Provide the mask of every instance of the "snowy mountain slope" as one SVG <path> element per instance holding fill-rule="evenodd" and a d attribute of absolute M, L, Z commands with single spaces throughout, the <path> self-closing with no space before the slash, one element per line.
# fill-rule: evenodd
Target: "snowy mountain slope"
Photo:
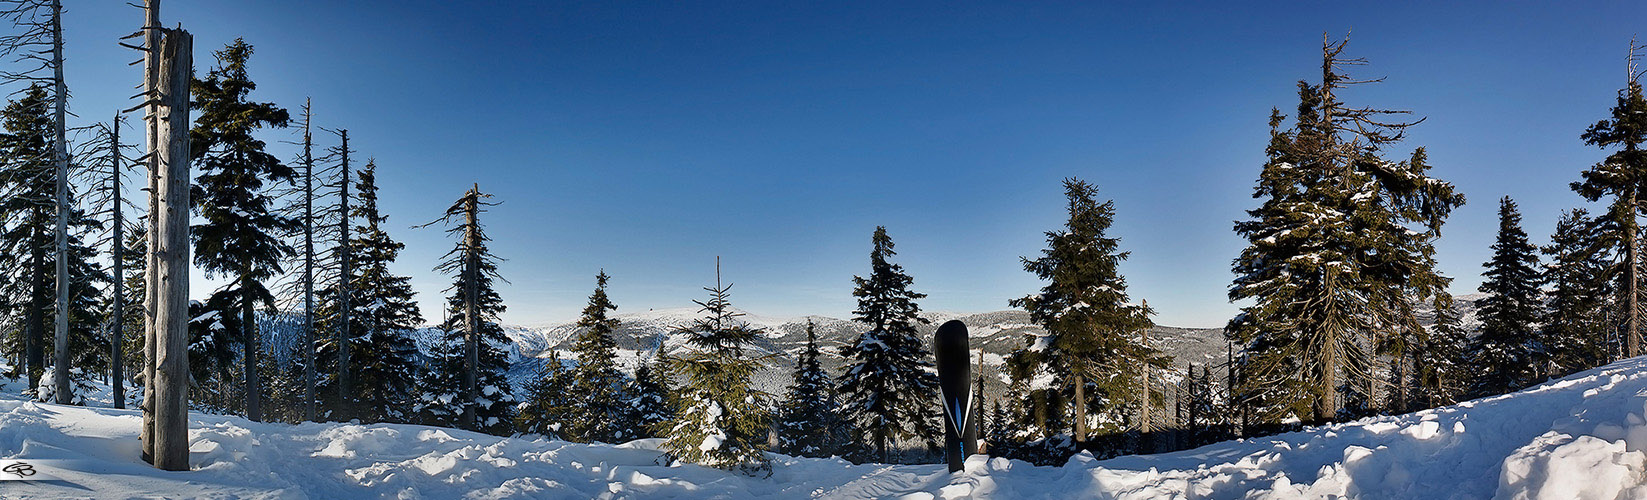
<path fill-rule="evenodd" d="M 1264 438 L 1220 443 L 1182 452 L 1097 461 L 1080 455 L 1061 467 L 1036 467 L 1017 461 L 973 456 L 962 473 L 950 474 L 940 465 L 853 465 L 843 461 L 776 457 L 772 477 L 755 478 L 689 465 L 659 465 L 660 454 L 645 441 L 616 446 L 488 436 L 456 430 L 407 425 L 264 424 L 233 417 L 196 414 L 191 423 L 192 472 L 158 472 L 137 460 L 139 416 L 134 410 L 70 407 L 0 399 L 0 460 L 25 459 L 56 479 L 30 482 L 0 481 L 0 497 L 11 499 L 123 498 L 135 497 L 296 499 L 371 498 L 739 498 L 997 498 L 1018 499 L 1109 498 L 1302 499 L 1306 498 L 1429 499 L 1524 498 L 1597 499 L 1647 498 L 1647 358 L 1635 358 L 1512 394 L 1403 416 L 1375 418 Z"/>

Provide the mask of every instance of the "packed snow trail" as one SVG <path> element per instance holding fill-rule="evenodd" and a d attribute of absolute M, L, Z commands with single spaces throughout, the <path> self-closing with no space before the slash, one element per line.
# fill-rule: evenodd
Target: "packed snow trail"
<path fill-rule="evenodd" d="M 1038 499 L 1095 498 L 1291 499 L 1340 497 L 1378 499 L 1433 498 L 1623 499 L 1647 497 L 1647 358 L 1635 358 L 1512 394 L 1396 417 L 1381 417 L 1257 439 L 1220 443 L 1182 452 L 1101 460 L 1079 455 L 1063 467 L 1035 467 L 1023 462 L 974 456 L 961 473 L 949 474 L 943 465 L 854 465 L 838 459 L 775 458 L 771 477 L 750 477 L 692 465 L 660 466 L 654 439 L 615 446 L 490 436 L 457 430 L 409 425 L 269 424 L 199 413 L 191 420 L 191 459 L 196 471 L 159 472 L 138 460 L 138 412 L 0 400 L 0 459 L 25 459 L 42 464 L 50 481 L 0 481 L 0 499 L 118 498 L 397 499 L 612 498 L 888 498 L 921 499 L 979 498 Z"/>

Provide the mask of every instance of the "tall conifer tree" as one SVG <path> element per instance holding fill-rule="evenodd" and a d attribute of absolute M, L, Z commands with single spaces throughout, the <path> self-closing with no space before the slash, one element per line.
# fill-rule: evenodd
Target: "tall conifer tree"
<path fill-rule="evenodd" d="M 837 414 L 838 403 L 835 397 L 832 381 L 820 362 L 821 351 L 818 345 L 814 322 L 808 320 L 806 327 L 808 341 L 797 362 L 788 394 L 779 407 L 779 422 L 777 428 L 781 445 L 780 451 L 789 455 L 824 458 L 843 454 L 848 436 L 846 422 Z"/>
<path fill-rule="evenodd" d="M 266 144 L 252 135 L 263 127 L 285 127 L 290 119 L 288 111 L 273 104 L 247 101 L 248 94 L 257 87 L 247 73 L 247 63 L 254 49 L 240 38 L 215 53 L 218 63 L 204 79 L 196 79 L 191 88 L 199 116 L 190 137 L 191 157 L 200 173 L 191 197 L 201 222 L 190 228 L 195 248 L 195 263 L 211 277 L 224 277 L 230 282 L 215 293 L 229 301 L 224 303 L 238 314 L 243 368 L 245 415 L 254 421 L 261 418 L 261 390 L 258 366 L 262 345 L 255 315 L 260 306 L 273 310 L 276 299 L 263 282 L 281 273 L 281 261 L 295 251 L 281 237 L 299 227 L 297 222 L 272 210 L 274 184 L 287 183 L 296 177 L 295 171 L 264 150 Z"/>
<path fill-rule="evenodd" d="M 927 343 L 918 338 L 917 325 L 930 323 L 920 316 L 917 301 L 926 295 L 908 289 L 914 280 L 899 265 L 891 263 L 890 258 L 896 255 L 893 242 L 882 225 L 872 235 L 871 272 L 867 278 L 855 276 L 853 295 L 859 300 L 853 319 L 869 327 L 855 341 L 842 349 L 841 355 L 849 361 L 844 373 L 839 378 L 845 413 L 859 435 L 855 442 L 861 447 L 855 455 L 857 459 L 890 462 L 895 447 L 904 440 L 919 439 L 930 450 L 935 449 L 942 434 L 938 419 L 938 385 Z"/>
<path fill-rule="evenodd" d="M 1535 382 L 1541 349 L 1537 339 L 1542 303 L 1536 248 L 1528 242 L 1527 234 L 1520 227 L 1521 217 L 1513 200 L 1507 196 L 1501 199 L 1499 229 L 1491 260 L 1486 263 L 1485 280 L 1478 290 L 1487 295 L 1480 303 L 1478 315 L 1482 324 L 1481 332 L 1473 341 L 1470 348 L 1473 368 L 1478 372 L 1471 392 L 1479 396 L 1500 394 L 1523 388 Z"/>
<path fill-rule="evenodd" d="M 1643 281 L 1639 218 L 1647 211 L 1647 151 L 1641 147 L 1647 140 L 1647 101 L 1639 81 L 1642 73 L 1638 68 L 1640 46 L 1632 38 L 1627 63 L 1627 85 L 1618 92 L 1610 116 L 1589 127 L 1581 136 L 1586 144 L 1602 148 L 1617 148 L 1601 162 L 1582 173 L 1583 180 L 1571 183 L 1571 189 L 1592 202 L 1609 197 L 1608 211 L 1599 217 L 1607 221 L 1599 240 L 1617 259 L 1608 271 L 1615 279 L 1617 325 L 1621 339 L 1619 351 L 1625 358 L 1643 355 L 1642 342 L 1644 314 L 1643 294 L 1647 293 Z"/>
<path fill-rule="evenodd" d="M 449 207 L 441 218 L 429 224 L 446 223 L 448 233 L 458 236 L 459 242 L 435 270 L 456 274 L 447 302 L 449 316 L 442 326 L 443 342 L 435 348 L 430 368 L 424 371 L 417 411 L 423 423 L 464 428 L 495 434 L 509 434 L 514 420 L 514 404 L 511 387 L 506 375 L 509 365 L 505 347 L 511 342 L 496 319 L 506 308 L 492 283 L 501 277 L 497 269 L 498 258 L 489 251 L 489 238 L 479 220 L 484 207 L 496 205 L 487 201 L 492 196 L 479 191 L 476 185 Z"/>
<path fill-rule="evenodd" d="M 1546 376 L 1557 377 L 1598 366 L 1606 361 L 1605 341 L 1610 325 L 1606 316 L 1612 291 L 1606 275 L 1610 262 L 1597 245 L 1601 240 L 1597 223 L 1582 209 L 1574 209 L 1563 213 L 1549 244 L 1540 250 L 1549 260 L 1542 279 L 1550 287 L 1548 305 L 1542 337 L 1548 361 L 1555 369 Z"/>
<path fill-rule="evenodd" d="M 631 422 L 632 412 L 629 380 L 618 368 L 616 361 L 616 344 L 612 336 L 618 325 L 618 320 L 609 317 L 607 312 L 617 310 L 606 293 L 609 276 L 602 271 L 596 276 L 597 285 L 576 325 L 581 329 L 573 348 L 578 358 L 570 394 L 575 398 L 575 414 L 566 433 L 568 439 L 581 442 L 597 442 L 617 443 L 638 437 L 635 425 Z"/>
<path fill-rule="evenodd" d="M 356 345 L 351 350 L 350 375 L 354 384 L 349 401 L 336 401 L 336 378 L 327 378 L 317 391 L 333 400 L 328 417 L 334 420 L 358 419 L 368 422 L 411 422 L 410 408 L 415 397 L 416 347 L 411 335 L 423 322 L 408 277 L 394 275 L 387 267 L 396 260 L 404 245 L 392 239 L 382 226 L 389 218 L 379 210 L 375 160 L 369 162 L 356 178 L 350 218 L 355 229 L 348 253 L 354 255 L 349 278 L 352 295 L 350 321 Z M 331 366 L 338 361 L 335 339 L 322 343 L 320 366 Z M 333 300 L 322 309 L 322 316 L 338 322 L 336 311 L 342 305 Z"/>
<path fill-rule="evenodd" d="M 1253 196 L 1266 200 L 1235 228 L 1250 244 L 1235 261 L 1230 300 L 1254 300 L 1226 328 L 1231 340 L 1244 345 L 1238 399 L 1262 421 L 1277 422 L 1292 418 L 1321 421 L 1343 418 L 1347 403 L 1366 408 L 1375 397 L 1375 349 L 1398 354 L 1420 332 L 1415 305 L 1443 291 L 1449 280 L 1433 270 L 1433 243 L 1450 211 L 1465 201 L 1450 184 L 1430 176 L 1422 147 L 1408 159 L 1394 163 L 1379 156 L 1403 138 L 1404 129 L 1417 122 L 1393 122 L 1391 116 L 1407 112 L 1352 107 L 1339 100 L 1339 94 L 1354 82 L 1342 70 L 1346 66 L 1366 63 L 1341 56 L 1347 42 L 1324 39 L 1321 84 L 1298 83 L 1300 101 L 1294 127 L 1282 130 L 1283 116 L 1272 111 L 1269 156 Z"/>
<path fill-rule="evenodd" d="M 1079 179 L 1065 179 L 1068 219 L 1064 228 L 1046 233 L 1048 247 L 1038 259 L 1022 258 L 1024 269 L 1049 282 L 1039 293 L 1010 301 L 1012 306 L 1027 309 L 1031 318 L 1051 335 L 1046 348 L 1040 355 L 1040 362 L 1048 364 L 1047 371 L 1056 378 L 1054 384 L 1072 394 L 1074 437 L 1078 444 L 1086 442 L 1090 425 L 1096 421 L 1115 422 L 1124 420 L 1135 396 L 1149 389 L 1141 385 L 1143 371 L 1165 368 L 1171 360 L 1141 341 L 1139 333 L 1153 327 L 1147 307 L 1129 302 L 1125 281 L 1117 267 L 1130 254 L 1119 250 L 1119 239 L 1106 235 L 1114 219 L 1113 202 L 1097 203 L 1097 188 Z M 1100 420 L 1088 417 L 1092 410 L 1105 415 Z M 1097 391 L 1089 396 L 1088 386 Z"/>
<path fill-rule="evenodd" d="M 58 384 L 43 384 L 47 365 L 58 359 L 56 342 L 47 337 L 48 327 L 57 323 L 59 309 L 54 302 L 56 279 L 53 272 L 61 255 L 68 275 L 68 337 L 69 383 L 75 387 L 68 396 L 73 404 L 89 390 L 90 375 L 109 368 L 108 342 L 97 330 L 103 314 L 96 287 L 112 278 L 94 263 L 95 249 L 85 243 L 82 236 L 101 227 L 83 210 L 69 205 L 65 238 L 66 254 L 56 250 L 58 177 L 53 164 L 51 101 L 44 86 L 35 85 L 23 92 L 0 113 L 7 134 L 0 135 L 0 225 L 0 347 L 14 362 L 12 368 L 29 380 L 29 387 L 40 400 L 55 401 Z M 70 201 L 78 194 L 65 185 Z"/>

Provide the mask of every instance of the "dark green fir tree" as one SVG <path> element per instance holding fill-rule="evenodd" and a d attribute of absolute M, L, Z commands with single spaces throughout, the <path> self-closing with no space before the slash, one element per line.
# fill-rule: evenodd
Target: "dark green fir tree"
<path fill-rule="evenodd" d="M 1129 301 L 1126 282 L 1117 267 L 1129 254 L 1119 250 L 1119 239 L 1106 235 L 1114 219 L 1113 202 L 1098 203 L 1096 187 L 1074 178 L 1064 180 L 1068 217 L 1065 227 L 1046 233 L 1048 246 L 1038 259 L 1022 258 L 1024 269 L 1049 282 L 1037 294 L 1012 300 L 1010 305 L 1028 310 L 1031 320 L 1042 326 L 1050 336 L 1032 341 L 1043 343 L 1038 356 L 1017 355 L 1015 361 L 1035 360 L 1046 365 L 1038 369 L 1017 369 L 1018 373 L 1044 373 L 1052 375 L 1051 387 L 1070 395 L 1071 407 L 1051 409 L 1060 413 L 1071 411 L 1072 435 L 1077 446 L 1086 442 L 1090 432 L 1114 433 L 1124 430 L 1112 424 L 1095 430 L 1094 426 L 1127 421 L 1139 410 L 1140 394 L 1157 392 L 1143 385 L 1145 371 L 1166 369 L 1171 359 L 1144 342 L 1142 333 L 1153 327 L 1148 308 Z M 1026 351 L 1037 347 L 1033 344 L 1022 347 Z"/>
<path fill-rule="evenodd" d="M 523 388 L 525 398 L 517 410 L 515 426 L 518 432 L 541 435 L 554 439 L 564 439 L 568 425 L 576 418 L 575 398 L 569 389 L 574 383 L 573 371 L 567 368 L 556 349 L 549 349 L 549 354 L 533 380 L 527 382 Z"/>
<path fill-rule="evenodd" d="M 1425 409 L 1454 404 L 1464 397 L 1474 376 L 1468 355 L 1469 332 L 1461 325 L 1461 317 L 1454 304 L 1454 300 L 1449 294 L 1440 294 L 1434 303 L 1436 314 L 1435 320 L 1427 329 L 1427 333 L 1414 350 L 1412 369 L 1413 390 L 1411 404 L 1411 409 Z"/>
<path fill-rule="evenodd" d="M 642 437 L 661 437 L 666 435 L 668 425 L 675 417 L 667 371 L 656 362 L 642 364 L 636 369 L 633 382 L 631 403 L 633 411 L 630 421 L 638 433 L 643 433 Z"/>
<path fill-rule="evenodd" d="M 602 271 L 596 277 L 597 285 L 576 325 L 580 331 L 572 350 L 578 357 L 569 394 L 574 398 L 574 413 L 563 434 L 567 439 L 578 442 L 596 442 L 619 443 L 639 437 L 638 426 L 632 422 L 633 408 L 630 404 L 630 380 L 616 365 L 616 342 L 611 338 L 619 322 L 607 314 L 617 308 L 610 300 L 606 291 L 610 277 Z"/>
<path fill-rule="evenodd" d="M 289 121 L 288 111 L 273 104 L 247 101 L 248 94 L 257 87 L 247 74 L 247 63 L 253 48 L 239 38 L 215 54 L 218 65 L 203 79 L 196 79 L 191 88 L 199 115 L 190 136 L 191 157 L 200 173 L 191 195 L 198 218 L 191 230 L 194 247 L 194 261 L 209 277 L 227 280 L 211 302 L 222 304 L 225 312 L 238 315 L 243 384 L 244 414 L 253 421 L 261 419 L 261 385 L 258 367 L 264 349 L 255 314 L 261 309 L 273 311 L 276 299 L 263 282 L 282 273 L 281 261 L 295 251 L 281 237 L 300 227 L 298 222 L 273 210 L 275 186 L 294 180 L 296 172 L 265 150 L 265 143 L 253 134 L 264 127 L 285 127 Z"/>
<path fill-rule="evenodd" d="M 335 368 L 323 370 L 328 375 L 320 379 L 316 393 L 327 403 L 324 416 L 330 420 L 403 423 L 415 421 L 411 409 L 415 397 L 416 347 L 412 335 L 423 322 L 408 277 L 395 275 L 389 268 L 405 245 L 390 238 L 383 226 L 388 218 L 379 208 L 375 161 L 369 161 L 365 168 L 357 173 L 349 217 L 355 225 L 348 251 L 351 256 L 350 277 L 350 331 L 353 338 L 350 348 L 351 397 L 349 401 L 339 401 Z M 341 305 L 335 293 L 323 295 L 320 331 L 331 331 L 338 318 L 337 310 Z M 338 355 L 335 336 L 325 336 L 320 344 L 317 363 L 321 367 L 335 367 Z"/>
<path fill-rule="evenodd" d="M 1487 296 L 1480 301 L 1478 316 L 1482 324 L 1480 333 L 1470 344 L 1471 363 L 1476 375 L 1470 392 L 1477 396 L 1501 394 L 1520 389 L 1536 382 L 1537 366 L 1542 356 L 1538 336 L 1542 303 L 1537 248 L 1529 243 L 1527 235 L 1520 226 L 1521 217 L 1514 202 L 1507 196 L 1501 199 L 1499 214 L 1500 222 L 1492 259 L 1485 263 L 1484 281 L 1478 290 Z"/>
<path fill-rule="evenodd" d="M 930 322 L 920 316 L 917 301 L 926 295 L 910 290 L 913 279 L 889 259 L 896 254 L 893 242 L 883 227 L 877 227 L 872 237 L 871 272 L 868 278 L 853 276 L 857 301 L 854 320 L 869 327 L 856 340 L 842 349 L 841 355 L 848 363 L 839 379 L 843 409 L 857 435 L 852 456 L 855 460 L 891 462 L 900 443 L 911 440 L 924 443 L 929 452 L 934 451 L 942 435 L 938 413 L 938 384 L 927 345 L 918 335 L 917 327 Z"/>
<path fill-rule="evenodd" d="M 512 431 L 514 404 L 510 383 L 506 377 L 509 362 L 505 348 L 511 341 L 497 321 L 505 306 L 494 287 L 494 280 L 502 279 L 497 269 L 498 258 L 488 250 L 489 238 L 479 220 L 484 208 L 496 204 L 486 201 L 491 195 L 480 192 L 477 185 L 449 207 L 443 217 L 431 223 L 447 223 L 449 233 L 458 237 L 458 243 L 435 270 L 457 275 L 447 300 L 448 318 L 440 327 L 444 333 L 441 343 L 433 349 L 433 358 L 419 383 L 419 399 L 415 411 L 423 423 L 505 435 Z"/>
<path fill-rule="evenodd" d="M 694 301 L 706 315 L 678 332 L 686 336 L 687 344 L 680 353 L 671 355 L 668 361 L 669 370 L 680 377 L 682 384 L 677 390 L 677 416 L 670 424 L 662 448 L 676 460 L 752 474 L 770 473 L 771 465 L 765 452 L 771 418 L 768 408 L 770 396 L 754 387 L 752 378 L 764 358 L 755 354 L 753 343 L 763 332 L 741 320 L 729 301 L 730 284 L 721 285 L 718 259 L 716 285 L 704 289 L 710 293 L 709 301 Z"/>
<path fill-rule="evenodd" d="M 1590 126 L 1581 136 L 1586 144 L 1612 150 L 1605 159 L 1583 172 L 1581 181 L 1571 183 L 1571 188 L 1590 202 L 1607 200 L 1607 211 L 1597 217 L 1607 222 L 1598 227 L 1597 241 L 1610 253 L 1617 257 L 1606 272 L 1613 277 L 1612 287 L 1616 297 L 1612 323 L 1619 328 L 1617 345 L 1611 349 L 1623 357 L 1634 357 L 1643 354 L 1642 339 L 1647 313 L 1643 299 L 1647 289 L 1642 273 L 1643 266 L 1640 218 L 1647 210 L 1647 150 L 1642 147 L 1647 141 L 1647 101 L 1639 80 L 1642 73 L 1637 66 L 1642 48 L 1632 38 L 1628 60 L 1628 79 L 1625 87 L 1617 92 L 1615 104 L 1608 117 Z"/>
<path fill-rule="evenodd" d="M 1599 366 L 1607 360 L 1605 341 L 1610 328 L 1607 313 L 1613 291 L 1607 276 L 1609 258 L 1598 243 L 1603 240 L 1596 220 L 1591 219 L 1584 209 L 1574 209 L 1564 213 L 1558 222 L 1550 244 L 1540 250 L 1550 260 L 1544 271 L 1543 282 L 1550 287 L 1542 336 L 1549 372 L 1543 375 L 1552 378 Z"/>
<path fill-rule="evenodd" d="M 56 191 L 58 184 L 53 163 L 51 101 L 44 86 L 38 84 L 23 91 L 0 114 L 6 133 L 0 135 L 0 222 L 0 258 L 0 348 L 12 366 L 11 376 L 24 376 L 37 399 L 52 401 L 49 384 L 41 384 L 42 377 L 53 372 L 46 366 L 56 359 L 52 330 L 58 314 L 56 306 Z M 84 243 L 83 235 L 100 228 L 83 209 L 74 208 L 76 194 L 71 183 L 66 256 L 70 287 L 69 318 L 69 354 L 74 402 L 78 404 L 88 391 L 91 377 L 108 369 L 109 364 L 107 337 L 99 333 L 103 312 L 96 287 L 113 279 L 94 263 L 95 249 Z M 72 164 L 71 176 L 81 168 Z"/>
<path fill-rule="evenodd" d="M 1277 424 L 1295 419 L 1320 422 L 1343 419 L 1371 409 L 1377 400 L 1379 351 L 1402 360 L 1412 338 L 1420 334 L 1416 305 L 1433 299 L 1449 282 L 1433 269 L 1434 242 L 1451 211 L 1465 201 L 1450 184 L 1432 176 L 1422 147 L 1405 160 L 1391 161 L 1380 156 L 1403 138 L 1405 129 L 1417 122 L 1396 122 L 1404 112 L 1350 106 L 1339 99 L 1354 82 L 1343 70 L 1366 61 L 1342 56 L 1347 42 L 1323 38 L 1320 84 L 1298 83 L 1299 104 L 1292 128 L 1280 128 L 1286 117 L 1272 111 L 1268 155 L 1253 196 L 1264 201 L 1234 228 L 1250 243 L 1232 265 L 1236 277 L 1229 291 L 1230 301 L 1251 301 L 1225 329 L 1230 340 L 1241 347 L 1236 403 L 1249 411 L 1250 423 Z"/>
<path fill-rule="evenodd" d="M 781 452 L 794 456 L 826 458 L 843 454 L 848 440 L 847 424 L 837 412 L 838 406 L 831 377 L 827 374 L 820 361 L 823 352 L 819 347 L 814 323 L 809 320 L 806 327 L 808 341 L 797 362 L 788 394 L 779 407 L 779 421 L 777 427 Z"/>

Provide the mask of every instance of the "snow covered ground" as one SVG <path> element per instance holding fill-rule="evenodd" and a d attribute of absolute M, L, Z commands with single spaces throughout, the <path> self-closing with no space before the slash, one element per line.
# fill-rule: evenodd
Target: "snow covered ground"
<path fill-rule="evenodd" d="M 56 479 L 30 482 L 0 480 L 0 499 L 123 498 L 259 498 L 284 499 L 429 498 L 894 498 L 917 499 L 958 498 L 1480 498 L 1602 499 L 1647 497 L 1647 358 L 1635 358 L 1516 393 L 1398 417 L 1382 417 L 1259 439 L 1221 443 L 1182 452 L 1098 461 L 1080 455 L 1062 467 L 1034 467 L 1022 462 L 973 456 L 962 473 L 950 474 L 940 465 L 901 466 L 853 465 L 843 461 L 776 457 L 772 477 L 750 477 L 689 465 L 666 466 L 648 441 L 613 446 L 488 436 L 453 430 L 410 425 L 262 424 L 231 417 L 196 415 L 191 424 L 193 472 L 155 471 L 138 460 L 138 414 L 132 410 L 72 407 L 0 399 L 0 459 L 27 459 Z"/>

